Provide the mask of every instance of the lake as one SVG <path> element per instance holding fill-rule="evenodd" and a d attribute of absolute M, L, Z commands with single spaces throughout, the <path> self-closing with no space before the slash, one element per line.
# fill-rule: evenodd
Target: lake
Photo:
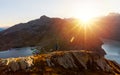
<path fill-rule="evenodd" d="M 102 46 L 102 47 L 105 51 L 107 54 L 106 53 L 105 58 L 116 61 L 116 62 L 120 64 L 120 42 L 112 40 L 104 39 L 102 39 L 104 43 Z M 0 51 L 0 58 L 6 58 L 17 57 L 21 57 L 33 55 L 33 51 L 34 47 L 25 47 L 21 48 L 13 48 L 9 50 L 5 51 Z"/>
<path fill-rule="evenodd" d="M 104 44 L 102 46 L 103 50 L 104 49 L 107 54 L 106 53 L 105 58 L 116 61 L 116 62 L 120 64 L 120 42 L 113 40 L 103 39 Z"/>
<path fill-rule="evenodd" d="M 22 48 L 13 48 L 9 50 L 5 51 L 0 51 L 0 58 L 5 58 L 18 57 L 28 56 L 33 55 L 33 51 L 32 48 L 34 47 L 24 47 Z"/>

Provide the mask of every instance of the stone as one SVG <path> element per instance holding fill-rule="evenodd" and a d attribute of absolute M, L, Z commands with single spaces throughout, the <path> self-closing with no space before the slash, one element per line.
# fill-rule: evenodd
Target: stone
<path fill-rule="evenodd" d="M 115 75 L 120 74 L 120 65 L 113 61 L 108 60 L 104 58 L 104 56 L 99 55 L 94 52 L 81 50 L 71 50 L 69 51 L 58 51 L 52 52 L 48 54 L 40 54 L 40 55 L 24 57 L 14 58 L 1 59 L 0 62 L 1 63 L 0 66 L 0 74 L 4 73 L 4 75 L 9 75 L 9 73 L 20 75 L 21 74 L 30 74 L 30 73 L 38 75 L 41 74 L 48 74 L 65 75 L 67 74 L 74 75 L 78 74 L 77 75 L 81 74 L 84 75 L 84 74 L 89 75 Z M 6 62 L 7 60 L 7 64 Z"/>

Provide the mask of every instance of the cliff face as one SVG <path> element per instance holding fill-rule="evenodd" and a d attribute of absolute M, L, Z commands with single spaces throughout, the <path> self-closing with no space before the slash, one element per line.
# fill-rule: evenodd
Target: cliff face
<path fill-rule="evenodd" d="M 94 30 L 94 29 L 87 28 L 87 34 L 84 30 L 84 27 L 81 26 L 83 25 L 74 19 L 66 19 L 54 18 L 50 18 L 46 16 L 41 16 L 41 18 L 36 20 L 31 21 L 27 23 L 22 23 L 9 28 L 1 32 L 0 33 L 0 48 L 1 50 L 5 50 L 16 47 L 34 46 L 37 46 L 44 50 L 51 50 L 49 49 L 57 50 L 55 49 L 64 50 L 77 50 L 84 49 L 91 50 L 101 53 L 99 54 L 104 54 L 104 52 L 101 48 L 102 42 L 96 34 Z M 87 36 L 85 35 L 86 33 L 87 35 Z"/>
<path fill-rule="evenodd" d="M 39 55 L 26 57 L 16 58 L 0 59 L 0 74 L 5 75 L 37 75 L 68 75 L 66 74 L 73 75 L 119 75 L 120 73 L 120 65 L 114 62 L 106 59 L 102 56 L 100 56 L 96 53 L 90 51 L 84 50 L 74 50 L 70 51 L 63 51 L 51 52 L 53 53 Z"/>

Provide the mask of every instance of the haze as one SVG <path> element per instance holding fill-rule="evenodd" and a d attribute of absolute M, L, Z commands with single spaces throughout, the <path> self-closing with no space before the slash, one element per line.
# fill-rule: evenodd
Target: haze
<path fill-rule="evenodd" d="M 46 15 L 50 17 L 59 17 L 64 18 L 73 17 L 84 18 L 86 15 L 90 17 L 102 16 L 108 14 L 110 12 L 115 12 L 119 13 L 120 11 L 120 0 L 0 0 L 0 27 L 8 27 L 21 22 L 26 22 L 30 20 L 38 18 L 42 15 Z"/>

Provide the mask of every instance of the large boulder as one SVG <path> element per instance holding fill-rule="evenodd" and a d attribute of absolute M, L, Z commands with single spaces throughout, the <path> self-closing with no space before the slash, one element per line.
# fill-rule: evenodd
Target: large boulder
<path fill-rule="evenodd" d="M 33 67 L 33 59 L 30 57 L 25 57 L 27 58 L 22 57 L 18 58 L 10 58 L 1 60 L 0 65 L 0 66 L 4 67 L 2 66 L 7 67 L 6 71 L 11 71 L 15 72 L 19 70 L 25 70 L 31 67 L 32 65 Z"/>

